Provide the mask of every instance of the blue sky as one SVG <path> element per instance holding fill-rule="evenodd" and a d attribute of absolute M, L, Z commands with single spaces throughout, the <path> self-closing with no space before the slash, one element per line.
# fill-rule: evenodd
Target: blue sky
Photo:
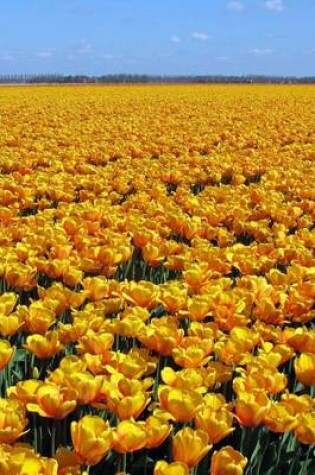
<path fill-rule="evenodd" d="M 109 74 L 114 73 L 178 74 L 240 74 L 315 75 L 315 0 L 93 0 L 2 0 L 0 14 L 0 74 L 19 73 Z"/>

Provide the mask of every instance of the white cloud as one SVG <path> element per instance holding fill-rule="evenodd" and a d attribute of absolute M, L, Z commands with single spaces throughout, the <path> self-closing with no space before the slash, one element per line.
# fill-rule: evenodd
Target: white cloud
<path fill-rule="evenodd" d="M 228 56 L 219 56 L 215 58 L 217 59 L 216 60 L 220 62 L 227 63 L 234 65 L 245 64 L 245 61 L 237 58 L 233 58 Z"/>
<path fill-rule="evenodd" d="M 315 55 L 315 49 L 309 49 L 311 50 L 304 51 L 304 55 Z"/>
<path fill-rule="evenodd" d="M 280 12 L 284 10 L 284 7 L 283 0 L 268 0 L 264 2 L 267 9 L 275 11 Z"/>
<path fill-rule="evenodd" d="M 36 56 L 39 58 L 51 58 L 53 54 L 53 52 L 51 51 L 40 51 L 36 53 Z"/>
<path fill-rule="evenodd" d="M 201 41 L 206 41 L 210 39 L 210 37 L 207 33 L 201 32 L 195 32 L 191 35 L 193 39 Z"/>
<path fill-rule="evenodd" d="M 101 57 L 102 59 L 107 60 L 111 60 L 115 58 L 114 55 L 110 54 L 103 54 Z"/>
<path fill-rule="evenodd" d="M 240 11 L 244 9 L 245 8 L 243 3 L 239 1 L 230 1 L 229 3 L 228 1 L 227 7 L 229 10 L 236 11 Z"/>
<path fill-rule="evenodd" d="M 179 43 L 181 42 L 181 38 L 176 35 L 172 35 L 174 36 L 171 36 L 170 40 L 175 43 Z"/>
<path fill-rule="evenodd" d="M 263 49 L 257 48 L 253 48 L 249 50 L 249 54 L 256 56 L 263 56 L 272 54 L 274 51 L 273 49 L 267 48 Z"/>
<path fill-rule="evenodd" d="M 76 53 L 81 54 L 87 54 L 91 52 L 92 50 L 92 45 L 88 42 L 86 40 L 82 40 L 77 46 L 76 51 Z"/>
<path fill-rule="evenodd" d="M 11 54 L 7 52 L 3 52 L 5 53 L 0 53 L 0 61 L 11 61 L 15 59 L 15 57 Z"/>

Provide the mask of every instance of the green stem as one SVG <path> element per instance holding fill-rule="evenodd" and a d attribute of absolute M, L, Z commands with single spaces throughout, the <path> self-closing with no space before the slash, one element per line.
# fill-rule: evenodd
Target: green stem
<path fill-rule="evenodd" d="M 119 472 L 126 472 L 127 462 L 127 453 L 122 453 L 124 454 L 121 454 L 119 462 Z"/>

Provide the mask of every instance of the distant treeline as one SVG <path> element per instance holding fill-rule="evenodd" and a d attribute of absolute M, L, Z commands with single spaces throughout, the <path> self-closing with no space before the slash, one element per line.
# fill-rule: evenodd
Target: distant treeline
<path fill-rule="evenodd" d="M 315 84 L 315 77 L 273 76 L 254 75 L 236 76 L 213 75 L 205 76 L 160 76 L 136 74 L 114 74 L 98 76 L 78 75 L 42 74 L 25 75 L 27 74 L 17 74 L 15 75 L 0 75 L 0 84 L 37 84 L 50 83 L 67 84 L 71 83 L 84 84 L 97 84 L 116 83 L 120 84 L 155 83 L 197 83 L 201 84 L 214 83 L 274 83 L 281 84 L 285 83 L 289 84 L 291 83 L 296 84 L 300 83 Z"/>

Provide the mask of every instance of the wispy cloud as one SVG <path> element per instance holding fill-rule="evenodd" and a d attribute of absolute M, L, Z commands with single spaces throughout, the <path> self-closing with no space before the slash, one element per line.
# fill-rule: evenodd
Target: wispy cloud
<path fill-rule="evenodd" d="M 210 39 L 210 35 L 206 33 L 202 32 L 195 32 L 190 36 L 195 40 L 202 41 L 206 41 Z"/>
<path fill-rule="evenodd" d="M 235 65 L 242 64 L 246 63 L 245 62 L 244 60 L 233 57 L 227 56 L 220 56 L 216 57 L 216 60 L 220 62 L 227 63 Z"/>
<path fill-rule="evenodd" d="M 267 48 L 262 49 L 260 48 L 253 48 L 249 50 L 249 54 L 256 56 L 264 56 L 272 54 L 274 51 L 273 49 Z"/>
<path fill-rule="evenodd" d="M 181 42 L 181 38 L 176 35 L 172 35 L 174 36 L 171 36 L 170 41 L 175 43 L 179 43 Z"/>
<path fill-rule="evenodd" d="M 0 61 L 11 61 L 15 59 L 15 56 L 10 53 L 6 52 L 1 53 L 0 51 Z"/>
<path fill-rule="evenodd" d="M 40 51 L 36 53 L 36 57 L 39 58 L 45 58 L 47 59 L 52 57 L 53 55 L 53 51 L 49 50 L 45 51 Z"/>
<path fill-rule="evenodd" d="M 110 53 L 101 55 L 101 59 L 108 60 L 116 59 L 114 58 L 116 57 L 112 54 L 108 54 Z"/>
<path fill-rule="evenodd" d="M 77 46 L 75 52 L 78 54 L 87 54 L 91 52 L 92 50 L 92 46 L 90 43 L 85 40 L 81 40 Z"/>
<path fill-rule="evenodd" d="M 284 11 L 284 7 L 283 0 L 268 0 L 264 2 L 267 9 L 279 12 Z"/>
<path fill-rule="evenodd" d="M 304 52 L 303 54 L 308 56 L 309 55 L 315 55 L 315 47 L 314 49 L 310 49 L 305 51 Z"/>
<path fill-rule="evenodd" d="M 245 7 L 243 3 L 239 1 L 230 1 L 229 3 L 228 1 L 227 7 L 229 10 L 236 11 L 240 11 L 244 10 Z"/>

